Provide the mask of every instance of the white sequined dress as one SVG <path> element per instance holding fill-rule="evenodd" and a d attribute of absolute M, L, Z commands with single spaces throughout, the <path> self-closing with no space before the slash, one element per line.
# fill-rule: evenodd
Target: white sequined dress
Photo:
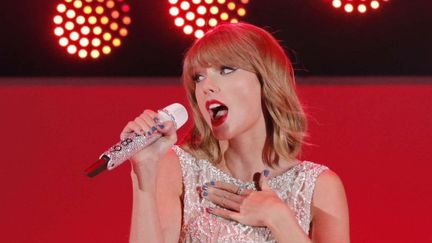
<path fill-rule="evenodd" d="M 213 164 L 206 160 L 197 159 L 179 147 L 174 145 L 173 148 L 179 158 L 181 164 L 184 190 L 183 201 L 183 219 L 181 233 L 179 242 L 275 242 L 268 228 L 264 227 L 254 227 L 243 225 L 237 222 L 224 219 L 210 214 L 206 212 L 206 208 L 215 205 L 209 201 L 201 198 L 197 189 L 199 187 L 210 181 L 221 181 L 234 184 L 238 186 L 242 185 L 249 189 L 256 189 L 253 182 L 243 182 L 229 175 L 215 167 Z M 288 204 L 295 214 L 300 225 L 306 234 L 309 234 L 309 229 L 311 220 L 310 209 L 312 197 L 315 185 L 316 179 L 320 173 L 328 169 L 326 166 L 313 163 L 308 161 L 304 161 L 294 166 L 284 173 L 278 176 L 269 179 L 268 183 L 271 188 L 277 193 L 280 198 Z"/>

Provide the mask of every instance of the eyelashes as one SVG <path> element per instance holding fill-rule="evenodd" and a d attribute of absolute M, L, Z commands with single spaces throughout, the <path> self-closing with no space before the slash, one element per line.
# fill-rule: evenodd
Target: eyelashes
<path fill-rule="evenodd" d="M 219 68 L 218 73 L 223 76 L 234 72 L 239 68 L 235 67 L 226 66 L 223 65 Z M 206 78 L 205 75 L 203 75 L 199 73 L 196 73 L 192 75 L 191 79 L 195 82 L 199 82 L 205 79 Z"/>

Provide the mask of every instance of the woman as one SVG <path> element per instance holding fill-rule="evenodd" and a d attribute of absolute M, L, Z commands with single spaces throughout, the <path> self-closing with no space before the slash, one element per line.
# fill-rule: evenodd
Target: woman
<path fill-rule="evenodd" d="M 178 139 L 172 122 L 159 123 L 156 112 L 147 110 L 126 126 L 121 134 L 121 139 L 133 132 L 145 134 L 158 131 L 164 135 L 160 140 L 132 157 L 133 206 L 130 242 L 306 242 L 349 242 L 348 210 L 343 186 L 337 175 L 324 166 L 309 162 L 301 162 L 296 159 L 306 130 L 306 119 L 295 91 L 292 65 L 278 42 L 266 31 L 252 25 L 242 23 L 220 25 L 195 42 L 185 57 L 183 72 L 184 82 L 192 109 L 195 124 L 189 140 L 183 148 L 173 146 Z"/>

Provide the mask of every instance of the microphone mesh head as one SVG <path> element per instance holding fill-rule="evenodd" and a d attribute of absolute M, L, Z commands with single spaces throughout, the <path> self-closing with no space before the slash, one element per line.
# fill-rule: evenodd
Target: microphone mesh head
<path fill-rule="evenodd" d="M 164 108 L 162 111 L 164 111 L 173 118 L 176 125 L 176 129 L 178 129 L 184 125 L 188 119 L 188 114 L 186 108 L 182 105 L 178 103 L 174 103 Z"/>

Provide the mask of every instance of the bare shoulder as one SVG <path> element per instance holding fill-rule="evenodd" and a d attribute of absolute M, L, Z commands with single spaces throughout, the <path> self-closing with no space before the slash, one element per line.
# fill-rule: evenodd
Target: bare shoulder
<path fill-rule="evenodd" d="M 349 217 L 347 201 L 344 187 L 341 179 L 336 173 L 330 170 L 326 170 L 319 175 L 317 179 L 313 196 L 311 209 L 312 219 L 312 235 L 315 242 L 349 242 Z"/>

